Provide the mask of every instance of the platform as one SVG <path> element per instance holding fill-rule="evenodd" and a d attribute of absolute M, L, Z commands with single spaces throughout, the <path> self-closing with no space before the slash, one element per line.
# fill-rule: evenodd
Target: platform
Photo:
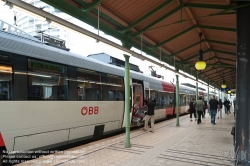
<path fill-rule="evenodd" d="M 190 122 L 189 115 L 187 115 L 180 117 L 180 127 L 175 127 L 176 119 L 173 119 L 156 124 L 154 133 L 141 131 L 142 129 L 135 130 L 131 132 L 131 148 L 125 148 L 124 144 L 125 134 L 121 134 L 105 139 L 94 142 L 71 149 L 62 153 L 51 155 L 45 157 L 30 161 L 32 163 L 23 163 L 18 165 L 51 166 L 59 165 L 64 166 L 118 166 L 150 166 L 154 165 L 165 166 L 187 166 L 202 165 L 217 166 L 221 165 L 226 166 L 233 165 L 233 161 L 230 158 L 233 151 L 233 137 L 231 134 L 231 129 L 235 121 L 232 113 L 228 115 L 223 114 L 222 119 L 216 119 L 216 125 L 211 124 L 211 117 L 206 113 L 206 118 L 202 119 L 202 124 L 198 125 L 196 121 Z"/>

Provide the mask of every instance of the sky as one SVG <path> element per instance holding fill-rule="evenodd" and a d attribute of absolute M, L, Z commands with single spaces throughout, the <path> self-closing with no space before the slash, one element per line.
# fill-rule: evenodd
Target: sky
<path fill-rule="evenodd" d="M 78 33 L 73 31 L 68 31 L 68 41 L 66 42 L 66 46 L 71 50 L 69 51 L 83 56 L 87 56 L 91 54 L 101 53 L 105 53 L 122 60 L 124 60 L 124 58 L 123 54 L 125 54 L 130 55 L 130 62 L 130 63 L 138 65 L 140 69 L 144 74 L 149 75 L 150 75 L 150 73 L 149 66 L 153 66 L 153 69 L 156 70 L 158 75 L 162 75 L 164 76 L 164 80 L 168 82 L 170 81 L 172 82 L 176 80 L 176 77 L 174 73 L 161 67 L 151 63 L 147 61 L 143 61 L 140 59 L 133 57 L 128 53 L 113 47 L 101 42 L 96 42 L 96 40 L 87 36 Z M 8 23 L 13 25 L 14 23 L 14 11 L 21 12 L 15 9 L 11 9 L 10 10 L 8 6 L 2 6 L 0 3 L 0 19 Z M 97 34 L 98 30 L 76 19 L 70 17 L 69 21 L 90 31 Z M 99 31 L 100 36 L 104 37 L 120 45 L 123 44 L 118 40 L 116 39 L 111 36 L 107 35 L 100 31 L 100 33 Z M 181 76 L 179 76 L 179 82 L 182 83 L 190 83 L 194 85 L 196 84 L 195 81 L 189 79 Z M 141 51 L 134 48 L 131 49 L 134 50 L 134 51 L 141 54 Z M 207 90 L 206 86 L 200 84 L 199 87 L 201 87 Z M 153 57 L 142 52 L 143 56 Z M 161 62 L 159 60 L 155 59 L 153 59 L 159 62 Z"/>

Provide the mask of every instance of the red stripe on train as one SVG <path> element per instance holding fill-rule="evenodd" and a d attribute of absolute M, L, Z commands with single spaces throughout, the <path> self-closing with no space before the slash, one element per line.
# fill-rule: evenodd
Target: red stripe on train
<path fill-rule="evenodd" d="M 4 147 L 5 145 L 1 132 L 0 134 L 0 147 Z"/>
<path fill-rule="evenodd" d="M 168 115 L 172 115 L 173 113 L 173 108 L 172 107 L 168 107 L 167 109 L 166 107 L 166 118 Z"/>
<path fill-rule="evenodd" d="M 170 83 L 165 82 L 161 81 L 163 90 L 169 92 L 174 92 L 174 86 Z"/>

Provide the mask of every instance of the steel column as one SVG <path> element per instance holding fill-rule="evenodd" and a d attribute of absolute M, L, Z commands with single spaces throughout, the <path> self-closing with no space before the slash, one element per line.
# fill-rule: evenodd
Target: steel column
<path fill-rule="evenodd" d="M 196 82 L 196 102 L 198 99 L 198 82 Z M 196 110 L 196 116 L 198 119 L 198 114 Z M 196 81 L 198 81 L 197 75 L 196 77 Z"/>
<path fill-rule="evenodd" d="M 241 8 L 237 9 L 237 37 L 237 59 L 236 63 L 237 63 L 236 75 L 237 79 L 237 89 L 236 119 L 236 130 L 235 135 L 236 139 L 235 150 L 236 158 L 235 165 L 249 165 L 249 127 L 250 95 L 250 81 L 249 77 L 250 69 L 250 37 L 249 39 L 250 33 L 250 21 L 249 23 L 250 17 L 250 7 Z M 237 6 L 246 4 L 249 2 L 241 2 L 237 2 Z"/>
<path fill-rule="evenodd" d="M 125 60 L 125 107 L 126 111 L 125 109 L 126 122 L 125 127 L 126 125 L 126 135 L 125 148 L 129 148 L 131 147 L 130 138 L 130 69 L 129 60 L 129 56 L 124 54 Z"/>
<path fill-rule="evenodd" d="M 176 120 L 176 126 L 180 126 L 179 121 L 179 75 L 176 74 L 176 118 L 177 122 Z"/>
<path fill-rule="evenodd" d="M 208 94 L 207 92 L 208 97 L 208 101 L 207 101 L 208 103 L 210 98 L 209 91 L 209 85 L 210 85 L 208 80 Z"/>

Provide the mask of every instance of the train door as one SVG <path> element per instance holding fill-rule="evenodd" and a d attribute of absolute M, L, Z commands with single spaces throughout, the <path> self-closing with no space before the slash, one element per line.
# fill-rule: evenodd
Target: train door
<path fill-rule="evenodd" d="M 135 105 L 136 104 L 140 109 L 143 105 L 143 82 L 138 80 L 134 80 L 133 78 L 132 82 L 133 86 L 133 105 Z"/>
<path fill-rule="evenodd" d="M 149 99 L 150 97 L 150 91 L 149 82 L 144 82 L 144 99 Z"/>

